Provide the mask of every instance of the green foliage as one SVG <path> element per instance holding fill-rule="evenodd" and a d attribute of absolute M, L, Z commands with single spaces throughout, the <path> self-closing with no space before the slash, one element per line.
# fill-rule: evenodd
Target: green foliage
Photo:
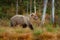
<path fill-rule="evenodd" d="M 1 19 L 5 18 L 8 19 L 6 18 L 10 19 L 11 17 L 11 15 L 6 15 L 8 14 L 2 13 L 0 11 L 0 17 Z"/>
<path fill-rule="evenodd" d="M 10 12 L 9 8 L 10 10 L 11 6 L 13 6 L 15 9 L 16 11 L 16 4 L 17 0 L 0 0 L 0 18 L 3 18 L 1 17 L 6 18 L 4 17 L 9 18 L 10 18 L 11 15 L 9 14 L 7 15 L 7 8 Z M 27 1 L 28 1 L 28 10 L 30 13 L 30 0 L 23 0 L 18 0 L 18 4 L 19 8 L 18 6 L 19 12 L 17 13 L 22 14 L 25 12 L 23 11 L 28 12 L 26 11 L 27 9 Z M 45 1 L 41 0 L 36 0 L 36 7 L 38 12 L 39 10 L 40 9 L 43 13 L 42 9 L 43 11 L 43 2 Z M 56 1 L 55 4 L 55 13 L 59 15 L 60 15 L 60 0 L 54 0 Z M 48 1 L 47 9 L 47 13 L 50 13 L 51 15 L 51 6 L 52 8 L 51 3 L 52 3 L 51 0 Z M 34 12 L 34 0 L 33 0 L 31 6 L 32 4 L 32 12 Z M 6 14 L 4 14 L 5 12 Z M 13 4 L 14 5 L 12 5 L 12 4 Z M 11 10 L 12 10 L 12 9 L 11 8 Z M 15 13 L 15 12 L 14 11 L 14 13 Z"/>
<path fill-rule="evenodd" d="M 0 13 L 0 18 L 4 18 L 6 15 L 7 14 Z"/>
<path fill-rule="evenodd" d="M 47 26 L 46 24 L 46 30 L 49 32 L 54 32 L 54 33 L 58 32 L 58 31 L 60 27 L 58 25 L 55 27 L 52 26 L 52 24 L 48 24 Z"/>
<path fill-rule="evenodd" d="M 1 13 L 2 9 L 0 6 L 0 11 Z"/>
<path fill-rule="evenodd" d="M 46 26 L 46 30 L 49 32 L 53 32 L 54 28 L 53 30 L 52 24 L 47 24 Z"/>
<path fill-rule="evenodd" d="M 50 26 L 49 28 L 47 25 L 46 30 L 49 32 L 53 32 L 54 29 Z"/>
<path fill-rule="evenodd" d="M 35 29 L 33 33 L 35 35 L 39 35 L 43 33 L 43 30 L 41 29 Z"/>

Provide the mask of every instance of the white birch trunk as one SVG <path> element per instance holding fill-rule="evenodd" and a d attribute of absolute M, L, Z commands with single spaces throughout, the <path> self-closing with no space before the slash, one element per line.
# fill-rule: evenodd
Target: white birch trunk
<path fill-rule="evenodd" d="M 54 0 L 52 0 L 52 21 L 54 24 L 54 13 L 55 9 L 54 4 Z"/>
<path fill-rule="evenodd" d="M 41 24 L 44 24 L 45 20 L 46 11 L 47 5 L 48 0 L 44 0 L 44 5 L 43 12 Z"/>
<path fill-rule="evenodd" d="M 36 0 L 34 0 L 34 12 L 36 15 Z"/>

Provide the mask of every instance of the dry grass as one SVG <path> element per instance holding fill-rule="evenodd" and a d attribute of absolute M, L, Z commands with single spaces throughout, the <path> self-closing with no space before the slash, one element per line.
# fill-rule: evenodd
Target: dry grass
<path fill-rule="evenodd" d="M 33 30 L 33 31 L 28 28 L 24 28 L 26 29 L 19 27 L 12 28 L 10 27 L 0 27 L 0 39 L 3 40 L 60 40 L 60 33 L 58 32 L 59 33 L 54 32 L 56 33 L 52 32 L 49 32 L 45 30 L 44 32 L 44 29 L 40 28 L 37 28 Z"/>
<path fill-rule="evenodd" d="M 33 28 L 34 26 L 34 30 L 30 30 L 27 26 L 27 28 L 23 28 L 19 26 L 13 28 L 9 26 L 9 20 L 1 20 L 0 25 L 0 40 L 60 40 L 60 27 L 55 27 L 57 28 L 50 27 L 53 26 L 48 24 L 48 26 L 46 23 L 45 27 L 41 28 L 43 27 L 37 27 L 39 26 L 34 24 L 36 23 L 32 22 L 34 23 Z"/>
<path fill-rule="evenodd" d="M 40 36 L 39 34 L 39 40 L 57 40 L 56 35 L 54 34 L 49 32 L 45 32 L 46 33 L 42 33 Z"/>
<path fill-rule="evenodd" d="M 0 33 L 0 39 L 5 40 L 32 40 L 32 33 L 29 29 L 28 31 L 28 28 L 25 28 L 27 29 L 22 31 L 23 28 L 15 28 L 5 27 L 0 27 L 0 30 L 1 30 Z M 2 31 L 1 29 L 2 28 Z M 4 30 L 4 31 L 3 32 L 3 30 Z M 23 33 L 23 31 L 24 31 L 24 32 Z"/>

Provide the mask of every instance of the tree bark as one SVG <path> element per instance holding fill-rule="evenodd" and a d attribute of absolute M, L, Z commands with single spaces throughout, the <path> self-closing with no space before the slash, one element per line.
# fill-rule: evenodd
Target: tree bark
<path fill-rule="evenodd" d="M 45 20 L 46 11 L 47 5 L 48 0 L 44 0 L 44 5 L 43 12 L 41 24 L 42 26 L 44 24 Z"/>

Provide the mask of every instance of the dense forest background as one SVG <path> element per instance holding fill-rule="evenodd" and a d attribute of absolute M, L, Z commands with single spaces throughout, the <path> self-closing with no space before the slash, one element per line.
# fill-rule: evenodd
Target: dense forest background
<path fill-rule="evenodd" d="M 11 19 L 9 18 L 16 14 L 16 6 L 17 0 L 0 0 L 0 18 L 6 18 Z M 18 14 L 27 14 L 27 4 L 28 6 L 28 13 L 30 13 L 30 4 L 32 7 L 31 8 L 33 13 L 34 11 L 34 0 L 18 0 Z M 36 0 L 36 10 L 39 14 L 39 10 L 41 14 L 43 12 L 43 8 L 44 0 Z M 60 0 L 55 0 L 55 15 L 58 15 L 59 17 L 60 13 Z M 48 0 L 47 11 L 48 14 L 51 14 L 52 2 L 52 0 Z"/>

